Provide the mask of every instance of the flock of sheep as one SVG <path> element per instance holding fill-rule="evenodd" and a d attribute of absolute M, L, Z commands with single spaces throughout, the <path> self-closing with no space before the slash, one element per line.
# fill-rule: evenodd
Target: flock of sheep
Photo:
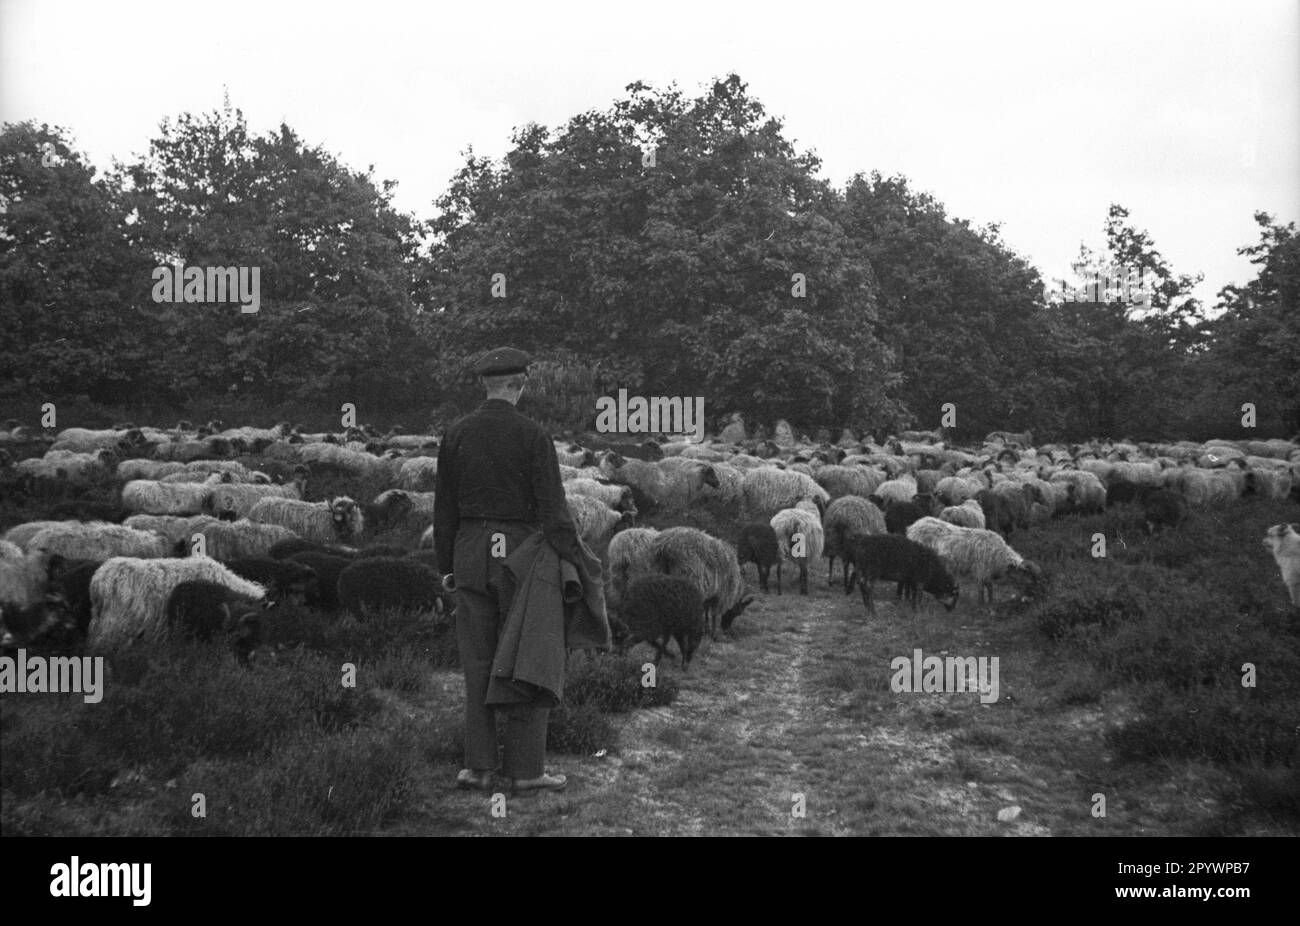
<path fill-rule="evenodd" d="M 752 562 L 760 590 L 767 594 L 773 566 L 780 594 L 785 564 L 798 570 L 800 591 L 807 595 L 809 566 L 825 558 L 830 581 L 839 558 L 846 595 L 858 586 L 871 613 L 873 583 L 888 580 L 915 608 L 923 591 L 952 608 L 964 583 L 992 602 L 995 583 L 1008 577 L 1028 593 L 1042 587 L 1042 571 L 1011 548 L 1011 537 L 1055 517 L 1131 504 L 1148 531 L 1176 528 L 1193 511 L 1252 495 L 1281 499 L 1300 492 L 1300 447 L 1287 441 L 1138 444 L 1118 442 L 1033 446 L 1031 435 L 995 432 L 980 446 L 952 448 L 933 432 L 907 432 L 878 444 L 846 434 L 839 444 L 747 439 L 729 427 L 725 441 L 556 446 L 569 505 L 584 542 L 602 559 L 615 639 L 624 647 L 651 642 L 658 660 L 674 640 L 685 667 L 705 632 L 726 631 L 754 599 L 741 570 Z M 352 429 L 311 435 L 290 427 L 223 429 L 217 421 L 204 427 L 67 429 L 51 438 L 11 421 L 0 429 L 0 489 L 49 502 L 43 519 L 12 526 L 0 541 L 0 610 L 8 646 L 62 636 L 97 648 L 178 634 L 228 641 L 242 661 L 258 646 L 266 608 L 291 595 L 320 610 L 364 614 L 377 607 L 446 611 L 429 528 L 415 549 L 373 541 L 388 528 L 431 525 L 436 474 L 437 437 Z M 637 528 L 637 515 L 684 510 L 707 500 L 722 512 L 735 543 L 693 527 Z M 314 502 L 303 498 L 306 485 L 323 472 L 386 487 L 368 503 L 341 496 Z M 1300 605 L 1300 534 L 1279 524 L 1267 537 L 1295 603 Z"/>

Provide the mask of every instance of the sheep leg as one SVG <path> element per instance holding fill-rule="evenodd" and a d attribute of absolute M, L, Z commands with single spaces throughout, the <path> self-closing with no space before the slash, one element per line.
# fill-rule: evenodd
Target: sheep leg
<path fill-rule="evenodd" d="M 782 564 L 778 560 L 777 567 L 777 579 L 778 595 L 783 595 L 782 586 Z"/>
<path fill-rule="evenodd" d="M 765 567 L 756 564 L 756 568 L 758 569 L 760 578 L 760 588 L 764 594 L 769 593 L 769 582 L 771 567 L 770 565 Z"/>
<path fill-rule="evenodd" d="M 808 571 L 806 561 L 800 561 L 799 567 L 800 569 L 800 594 L 806 596 L 808 593 Z"/>

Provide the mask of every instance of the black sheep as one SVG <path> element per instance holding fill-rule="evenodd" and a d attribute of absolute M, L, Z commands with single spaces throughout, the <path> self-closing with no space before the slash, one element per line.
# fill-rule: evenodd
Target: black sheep
<path fill-rule="evenodd" d="M 1015 527 L 1015 513 L 1007 499 L 990 489 L 983 489 L 978 492 L 975 497 L 984 513 L 986 522 L 986 528 L 1002 534 L 1004 538 L 1009 537 Z"/>
<path fill-rule="evenodd" d="M 262 605 L 236 594 L 223 584 L 204 581 L 185 581 L 176 586 L 169 597 L 166 612 L 169 626 L 189 637 L 206 643 L 221 637 L 230 642 L 240 663 L 247 666 L 249 657 L 261 640 L 261 623 Z"/>
<path fill-rule="evenodd" d="M 758 571 L 760 587 L 764 593 L 769 593 L 769 579 L 772 566 L 776 565 L 778 594 L 782 594 L 782 560 L 775 531 L 769 523 L 761 522 L 753 522 L 744 525 L 736 548 L 738 561 L 741 566 L 751 562 L 755 564 Z"/>
<path fill-rule="evenodd" d="M 863 599 L 869 614 L 875 613 L 871 587 L 873 582 L 880 580 L 897 582 L 899 595 L 905 597 L 915 610 L 919 604 L 919 589 L 929 593 L 950 610 L 955 606 L 959 589 L 937 554 L 932 550 L 907 538 L 892 534 L 856 536 L 850 540 L 851 570 L 845 594 L 851 593 L 854 583 L 860 585 Z"/>
<path fill-rule="evenodd" d="M 337 587 L 338 578 L 344 569 L 356 562 L 355 558 L 338 556 L 332 554 L 309 550 L 292 555 L 289 560 L 309 567 L 316 575 L 316 584 L 305 594 L 305 604 L 329 611 L 337 610 L 339 603 Z"/>
<path fill-rule="evenodd" d="M 366 610 L 410 610 L 442 612 L 441 579 L 437 571 L 420 562 L 403 557 L 371 557 L 354 561 L 339 574 L 337 585 L 338 600 L 341 607 L 360 617 Z"/>
<path fill-rule="evenodd" d="M 637 578 L 630 585 L 624 599 L 616 632 L 620 635 L 620 648 L 625 650 L 639 642 L 650 642 L 656 649 L 655 662 L 656 666 L 666 650 L 669 639 L 676 641 L 681 657 L 682 668 L 686 669 L 703 636 L 705 627 L 703 598 L 693 582 L 678 576 L 651 575 Z"/>
<path fill-rule="evenodd" d="M 278 560 L 265 557 L 248 557 L 228 561 L 223 564 L 239 576 L 264 586 L 270 599 L 277 601 L 296 595 L 305 600 L 309 597 L 317 597 L 317 577 L 315 571 L 305 564 L 289 560 Z"/>
<path fill-rule="evenodd" d="M 355 555 L 356 560 L 378 557 L 398 558 L 405 557 L 410 551 L 405 547 L 394 544 L 374 544 L 358 550 Z"/>
<path fill-rule="evenodd" d="M 81 521 L 101 521 L 120 524 L 131 514 L 120 505 L 114 502 L 80 499 L 57 503 L 49 509 L 48 516 L 52 520 L 75 519 Z"/>
<path fill-rule="evenodd" d="M 1107 486 L 1106 506 L 1110 507 L 1117 504 L 1125 504 L 1139 501 L 1145 487 L 1126 480 L 1119 480 Z"/>
<path fill-rule="evenodd" d="M 266 555 L 273 559 L 289 559 L 302 552 L 324 553 L 333 556 L 342 556 L 350 559 L 355 557 L 357 553 L 356 548 L 339 545 L 325 544 L 302 538 L 295 537 L 290 539 L 277 542 L 270 547 Z"/>
<path fill-rule="evenodd" d="M 67 560 L 58 566 L 51 576 L 51 590 L 56 592 L 62 599 L 65 612 L 75 628 L 78 638 L 84 640 L 87 636 L 92 613 L 90 594 L 90 581 L 102 562 L 94 560 Z"/>
<path fill-rule="evenodd" d="M 905 501 L 889 500 L 884 509 L 886 528 L 888 533 L 901 535 L 906 533 L 907 528 L 920 519 L 927 516 L 929 512 L 923 506 L 914 501 Z"/>
<path fill-rule="evenodd" d="M 1186 499 L 1179 493 L 1167 489 L 1148 487 L 1149 490 L 1142 495 L 1143 517 L 1144 529 L 1148 535 L 1167 527 L 1178 527 L 1188 517 L 1189 509 Z"/>

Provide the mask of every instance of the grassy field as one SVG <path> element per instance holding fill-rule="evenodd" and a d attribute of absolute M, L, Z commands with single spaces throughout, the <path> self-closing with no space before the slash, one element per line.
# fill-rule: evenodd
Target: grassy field
<path fill-rule="evenodd" d="M 1300 831 L 1300 621 L 1291 615 L 1276 567 L 1260 540 L 1268 525 L 1297 518 L 1294 504 L 1245 501 L 1221 510 L 1197 511 L 1179 533 L 1146 540 L 1122 512 L 1060 519 L 1011 540 L 1050 575 L 1047 594 L 1022 602 L 1004 585 L 995 606 L 979 605 L 969 587 L 951 614 L 930 600 L 917 615 L 895 608 L 891 586 L 877 587 L 878 615 L 869 620 L 860 597 L 827 585 L 824 563 L 814 568 L 808 597 L 788 593 L 761 597 L 717 643 L 706 639 L 687 673 L 666 657 L 653 690 L 639 685 L 645 646 L 625 658 L 579 654 L 571 665 L 567 702 L 552 722 L 550 767 L 571 779 L 567 793 L 500 799 L 455 790 L 463 693 L 452 630 L 428 617 L 390 615 L 367 624 L 288 604 L 271 623 L 268 645 L 245 670 L 220 648 L 173 644 L 111 654 L 103 702 L 87 705 L 76 695 L 4 695 L 0 700 L 0 831 L 4 834 L 746 835 L 1287 835 Z M 999 657 L 1000 698 L 985 705 L 975 693 L 894 693 L 889 662 L 918 648 L 926 655 Z M 724 512 L 703 508 L 655 517 L 654 526 L 692 522 L 726 536 L 734 529 Z M 311 498 L 345 490 L 368 499 L 374 487 L 329 477 L 313 481 Z M 38 503 L 6 506 L 4 524 L 39 515 Z M 1107 557 L 1091 556 L 1095 531 L 1107 535 Z M 344 662 L 357 666 L 355 689 L 341 685 Z M 411 542 L 417 524 L 378 539 Z M 1254 687 L 1241 685 L 1245 663 L 1254 665 Z"/>

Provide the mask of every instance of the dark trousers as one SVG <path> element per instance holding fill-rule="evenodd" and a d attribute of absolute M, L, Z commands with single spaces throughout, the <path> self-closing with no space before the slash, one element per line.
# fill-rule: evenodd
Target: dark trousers
<path fill-rule="evenodd" d="M 509 579 L 500 556 L 493 556 L 493 535 L 504 533 L 507 556 L 530 534 L 532 528 L 511 522 L 463 522 L 456 536 L 455 561 L 458 601 L 456 624 L 459 651 L 466 685 L 465 732 L 465 767 L 476 770 L 496 769 L 497 760 L 496 710 L 501 710 L 506 717 L 502 771 L 505 776 L 518 779 L 533 779 L 544 774 L 546 734 L 549 708 L 528 704 L 490 707 L 485 703 L 500 630 L 507 616 L 502 605 Z"/>

